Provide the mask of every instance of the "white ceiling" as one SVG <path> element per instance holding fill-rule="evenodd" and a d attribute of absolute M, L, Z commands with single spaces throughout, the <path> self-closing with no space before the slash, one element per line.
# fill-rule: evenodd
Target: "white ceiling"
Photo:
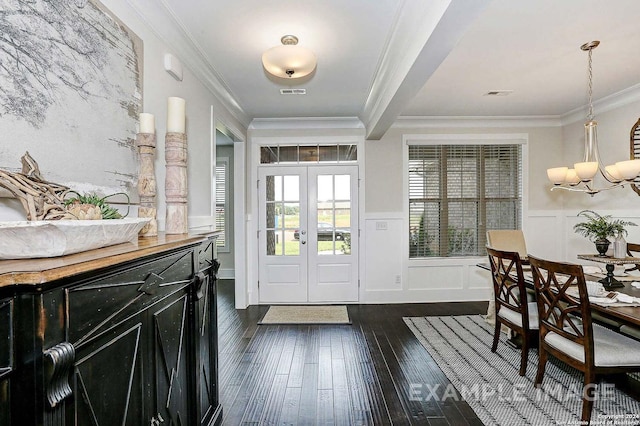
<path fill-rule="evenodd" d="M 596 39 L 602 43 L 593 53 L 594 101 L 640 84 L 640 24 L 640 0 L 298 0 L 294 2 L 271 0 L 162 0 L 168 11 L 181 27 L 192 56 L 195 52 L 214 91 L 230 104 L 241 120 L 247 123 L 256 118 L 309 117 L 360 117 L 370 137 L 380 137 L 397 116 L 561 116 L 586 106 L 587 54 L 579 49 L 580 44 Z M 280 37 L 286 34 L 297 35 L 300 44 L 314 51 L 318 59 L 317 69 L 310 78 L 288 81 L 270 78 L 261 66 L 261 52 L 280 43 Z M 280 95 L 279 88 L 298 87 L 308 89 L 305 96 Z M 514 90 L 508 97 L 484 96 L 489 90 Z M 196 62 L 185 49 L 175 51 L 187 64 Z M 147 14 L 149 23 L 162 33 L 162 23 Z"/>

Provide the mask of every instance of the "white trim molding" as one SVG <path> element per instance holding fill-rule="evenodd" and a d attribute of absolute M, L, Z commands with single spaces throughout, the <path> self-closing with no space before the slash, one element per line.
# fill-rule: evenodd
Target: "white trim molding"
<path fill-rule="evenodd" d="M 420 128 L 505 128 L 558 127 L 562 126 L 562 117 L 554 116 L 470 116 L 466 117 L 448 116 L 435 117 L 401 116 L 394 123 L 391 127 L 394 128 L 415 129 Z"/>
<path fill-rule="evenodd" d="M 281 130 L 302 129 L 306 130 L 311 129 L 365 129 L 363 124 L 358 117 L 302 117 L 298 118 L 256 118 L 251 121 L 248 129 L 255 130 Z"/>

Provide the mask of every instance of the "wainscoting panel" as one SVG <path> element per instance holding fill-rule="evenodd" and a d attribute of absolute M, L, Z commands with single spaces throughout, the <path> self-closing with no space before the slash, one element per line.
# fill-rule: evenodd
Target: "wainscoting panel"
<path fill-rule="evenodd" d="M 401 237 L 404 232 L 404 222 L 401 218 L 384 216 L 370 220 L 365 218 L 365 238 L 364 245 L 366 270 L 364 286 L 367 292 L 376 292 L 401 291 L 403 287 L 403 259 L 405 250 L 402 244 L 403 240 Z"/>
<path fill-rule="evenodd" d="M 365 258 L 362 274 L 364 278 L 361 285 L 360 303 L 401 303 L 488 300 L 490 296 L 490 273 L 476 266 L 480 262 L 487 262 L 486 257 L 472 258 L 441 258 L 409 260 L 408 255 L 405 219 L 402 213 L 367 213 L 365 221 L 365 234 L 364 238 Z M 590 263 L 576 259 L 578 254 L 596 252 L 593 243 L 573 231 L 573 226 L 583 219 L 577 216 L 580 210 L 530 210 L 523 219 L 523 228 L 529 253 L 538 257 L 586 264 Z M 630 210 L 612 210 L 594 209 L 600 214 L 631 221 L 640 225 L 640 211 Z M 640 226 L 629 226 L 627 241 L 640 243 Z"/>
<path fill-rule="evenodd" d="M 452 290 L 460 290 L 464 288 L 464 277 L 465 269 L 464 265 L 456 264 L 452 265 L 434 265 L 425 267 L 421 266 L 414 267 L 409 265 L 408 272 L 408 290 L 441 290 L 445 291 Z"/>

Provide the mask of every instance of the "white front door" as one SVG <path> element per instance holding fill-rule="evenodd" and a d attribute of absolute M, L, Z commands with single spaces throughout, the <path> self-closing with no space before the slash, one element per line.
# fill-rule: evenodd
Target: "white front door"
<path fill-rule="evenodd" d="M 261 167 L 259 174 L 259 295 L 260 303 L 330 303 L 353 302 L 358 301 L 358 203 L 357 166 L 305 166 L 301 167 Z"/>

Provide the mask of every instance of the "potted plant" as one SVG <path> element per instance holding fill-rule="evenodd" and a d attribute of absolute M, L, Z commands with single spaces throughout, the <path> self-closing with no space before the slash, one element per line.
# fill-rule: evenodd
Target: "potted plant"
<path fill-rule="evenodd" d="M 574 225 L 574 231 L 595 243 L 597 251 L 601 256 L 605 256 L 609 246 L 610 242 L 609 238 L 618 235 L 627 235 L 626 226 L 637 226 L 632 222 L 619 219 L 611 219 L 610 215 L 603 216 L 591 210 L 583 210 L 577 214 L 588 219 Z"/>

